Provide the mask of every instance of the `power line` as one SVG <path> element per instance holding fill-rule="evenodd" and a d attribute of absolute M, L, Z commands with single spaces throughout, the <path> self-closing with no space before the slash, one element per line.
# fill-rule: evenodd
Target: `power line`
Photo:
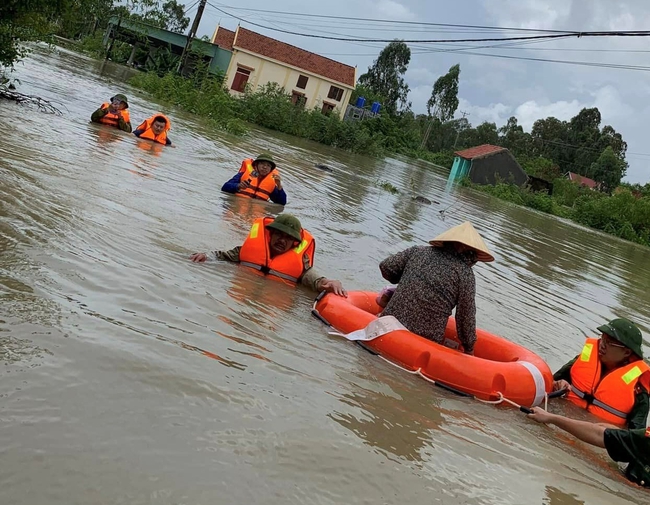
<path fill-rule="evenodd" d="M 567 60 L 559 60 L 553 59 L 516 56 L 496 54 L 482 53 L 470 51 L 461 50 L 453 52 L 456 54 L 460 54 L 498 58 L 531 61 L 554 63 L 567 64 L 582 66 L 588 66 L 606 68 L 633 70 L 642 71 L 650 71 L 650 66 L 642 66 L 621 64 L 592 62 L 586 62 Z M 449 50 L 441 49 L 432 49 L 428 51 L 422 51 L 422 53 L 431 52 L 449 52 Z"/>
<path fill-rule="evenodd" d="M 650 31 L 594 31 L 592 32 L 563 32 L 551 34 L 514 37 L 462 39 L 402 39 L 401 42 L 408 43 L 430 43 L 475 42 L 514 41 L 533 40 L 547 40 L 578 37 L 576 38 L 589 37 L 625 37 L 650 36 Z M 311 33 L 305 33 L 275 28 L 250 21 L 230 13 L 210 3 L 209 5 L 224 14 L 257 27 L 292 35 L 319 39 L 340 41 L 355 42 L 361 41 L 366 42 L 391 42 L 395 39 L 375 39 L 352 37 L 338 37 L 323 35 L 318 35 Z"/>
<path fill-rule="evenodd" d="M 183 13 L 183 15 L 185 15 L 191 10 L 198 4 L 200 0 L 197 0 L 193 3 L 188 7 L 187 7 Z"/>
<path fill-rule="evenodd" d="M 543 29 L 519 28 L 470 25 L 424 22 L 392 20 L 327 15 L 314 14 L 269 10 L 246 8 L 217 4 L 221 7 L 234 10 L 243 10 L 247 11 L 267 13 L 285 16 L 343 20 L 383 23 L 388 23 L 398 25 L 414 25 L 431 26 L 455 28 L 463 28 L 489 30 L 540 33 L 562 33 L 567 34 L 576 33 L 576 31 L 567 31 Z M 213 7 L 219 9 L 214 4 L 209 4 Z"/>

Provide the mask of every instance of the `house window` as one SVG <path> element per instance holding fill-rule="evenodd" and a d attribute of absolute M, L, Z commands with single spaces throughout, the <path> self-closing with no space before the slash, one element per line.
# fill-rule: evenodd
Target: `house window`
<path fill-rule="evenodd" d="M 333 110 L 334 110 L 335 106 L 334 104 L 329 104 L 331 103 L 324 102 L 321 110 L 322 114 L 326 115 L 330 115 Z"/>
<path fill-rule="evenodd" d="M 343 96 L 344 90 L 335 86 L 331 86 L 327 97 L 331 99 L 333 99 L 340 102 Z"/>
<path fill-rule="evenodd" d="M 237 70 L 234 77 L 232 84 L 231 89 L 240 92 L 244 92 L 247 83 L 251 73 L 251 71 L 247 69 L 241 67 L 237 67 Z"/>
<path fill-rule="evenodd" d="M 295 91 L 292 91 L 291 102 L 295 105 L 303 107 L 305 106 L 307 99 L 307 98 L 303 93 Z"/>
<path fill-rule="evenodd" d="M 303 75 L 300 75 L 297 82 L 296 87 L 301 89 L 305 89 L 308 81 L 308 77 Z"/>

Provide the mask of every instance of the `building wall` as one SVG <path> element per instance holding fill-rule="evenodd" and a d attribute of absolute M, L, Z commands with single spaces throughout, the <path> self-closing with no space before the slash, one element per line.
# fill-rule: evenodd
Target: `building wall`
<path fill-rule="evenodd" d="M 493 185 L 499 182 L 514 184 L 521 186 L 527 182 L 528 176 L 509 151 L 502 151 L 495 154 L 473 160 L 469 174 L 471 181 L 475 183 Z"/>
<path fill-rule="evenodd" d="M 226 80 L 227 86 L 231 93 L 238 94 L 238 92 L 231 89 L 238 65 L 251 71 L 248 83 L 253 90 L 270 82 L 276 82 L 290 94 L 294 91 L 304 94 L 307 100 L 305 106 L 308 110 L 315 107 L 322 108 L 324 101 L 335 106 L 334 112 L 341 117 L 350 98 L 353 88 L 348 86 L 287 65 L 283 63 L 268 59 L 234 48 L 228 69 Z M 327 97 L 332 85 L 344 90 L 343 95 L 339 101 Z M 306 76 L 308 80 L 305 89 L 297 88 L 297 82 L 301 75 Z"/>

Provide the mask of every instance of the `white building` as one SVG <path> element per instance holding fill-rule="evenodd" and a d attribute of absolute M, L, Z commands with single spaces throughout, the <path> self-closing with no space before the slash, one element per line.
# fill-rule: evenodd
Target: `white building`
<path fill-rule="evenodd" d="M 318 106 L 324 114 L 332 111 L 342 117 L 356 83 L 356 68 L 240 27 L 233 31 L 217 26 L 212 38 L 211 42 L 233 53 L 225 78 L 226 85 L 232 94 L 242 93 L 249 84 L 253 90 L 270 82 L 275 82 L 291 94 L 294 102 L 310 109 Z"/>

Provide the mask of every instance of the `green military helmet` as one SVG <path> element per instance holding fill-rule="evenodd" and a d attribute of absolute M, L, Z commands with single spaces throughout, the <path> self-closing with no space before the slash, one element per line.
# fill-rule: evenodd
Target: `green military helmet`
<path fill-rule="evenodd" d="M 298 241 L 302 241 L 302 234 L 301 236 L 302 227 L 298 218 L 290 214 L 280 214 L 266 227 L 268 228 L 277 230 L 286 234 Z"/>
<path fill-rule="evenodd" d="M 271 164 L 272 165 L 272 169 L 276 169 L 276 164 L 273 159 L 272 155 L 268 153 L 261 153 L 252 163 L 255 168 L 257 162 L 261 161 L 265 161 Z"/>
<path fill-rule="evenodd" d="M 127 97 L 123 94 L 117 94 L 114 96 L 110 98 L 111 102 L 115 100 L 118 100 L 124 103 L 127 106 L 124 108 L 128 108 L 129 106 Z"/>
<path fill-rule="evenodd" d="M 643 358 L 642 344 L 643 340 L 641 332 L 635 324 L 625 318 L 616 318 L 597 328 L 601 332 L 616 340 L 634 352 L 638 357 Z"/>

